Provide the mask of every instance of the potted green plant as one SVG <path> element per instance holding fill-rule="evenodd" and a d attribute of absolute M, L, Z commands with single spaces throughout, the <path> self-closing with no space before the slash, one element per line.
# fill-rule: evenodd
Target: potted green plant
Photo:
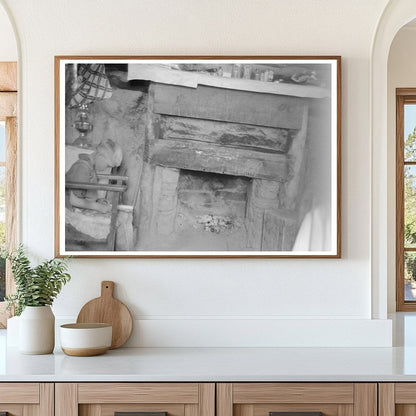
<path fill-rule="evenodd" d="M 36 266 L 32 266 L 23 246 L 19 246 L 16 250 L 10 252 L 4 251 L 1 255 L 9 260 L 16 285 L 16 292 L 5 297 L 9 310 L 13 309 L 15 314 L 19 317 L 19 351 L 27 354 L 44 354 L 51 353 L 54 348 L 55 319 L 51 307 L 53 302 L 63 287 L 70 279 L 68 271 L 68 258 L 46 260 Z"/>

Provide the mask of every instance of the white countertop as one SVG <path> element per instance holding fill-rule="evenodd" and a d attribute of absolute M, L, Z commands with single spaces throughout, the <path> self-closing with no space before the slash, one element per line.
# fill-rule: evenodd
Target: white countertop
<path fill-rule="evenodd" d="M 75 382 L 104 381 L 148 382 L 165 381 L 191 382 L 254 381 L 416 381 L 416 348 L 407 348 L 398 347 L 394 348 L 121 348 L 96 357 L 68 357 L 56 348 L 54 355 L 21 355 L 14 347 L 4 351 L 0 358 L 0 381 L 51 381 L 56 382 L 71 381 Z"/>
<path fill-rule="evenodd" d="M 53 355 L 23 355 L 14 347 L 6 347 L 6 330 L 0 330 L 0 381 L 73 382 L 98 382 L 102 381 L 135 382 L 239 382 L 343 381 L 370 382 L 416 381 L 416 335 L 416 314 L 395 314 L 393 318 L 396 347 L 388 348 L 121 348 L 96 357 L 71 357 L 64 354 L 58 344 Z"/>

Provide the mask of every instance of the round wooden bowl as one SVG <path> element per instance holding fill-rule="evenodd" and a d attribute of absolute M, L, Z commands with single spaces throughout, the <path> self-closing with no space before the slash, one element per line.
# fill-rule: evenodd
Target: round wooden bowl
<path fill-rule="evenodd" d="M 73 323 L 69 324 L 61 325 L 60 330 L 61 347 L 64 353 L 71 356 L 91 356 L 103 354 L 111 347 L 112 335 L 112 326 L 105 323 Z"/>

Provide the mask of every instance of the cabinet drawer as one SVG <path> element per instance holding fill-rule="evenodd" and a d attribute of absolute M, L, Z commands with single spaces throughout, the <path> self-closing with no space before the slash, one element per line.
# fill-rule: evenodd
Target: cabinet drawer
<path fill-rule="evenodd" d="M 73 416 L 77 415 L 84 416 L 96 415 L 105 416 L 113 416 L 118 413 L 126 413 L 130 415 L 137 413 L 141 416 L 215 416 L 215 384 L 211 383 L 60 383 L 55 385 L 56 409 L 55 416 Z"/>
<path fill-rule="evenodd" d="M 78 386 L 78 399 L 79 403 L 188 403 L 197 404 L 199 401 L 199 387 L 198 383 L 181 384 L 179 383 L 117 383 L 106 384 L 100 383 L 80 383 Z"/>
<path fill-rule="evenodd" d="M 17 416 L 35 415 L 50 416 L 54 416 L 54 407 L 53 384 L 47 383 L 0 383 L 0 415 Z"/>
<path fill-rule="evenodd" d="M 219 383 L 217 387 L 217 416 L 319 416 L 377 416 L 377 385 L 373 383 L 233 383 Z"/>
<path fill-rule="evenodd" d="M 10 403 L 33 404 L 38 404 L 40 400 L 39 383 L 0 383 L 0 403 Z"/>

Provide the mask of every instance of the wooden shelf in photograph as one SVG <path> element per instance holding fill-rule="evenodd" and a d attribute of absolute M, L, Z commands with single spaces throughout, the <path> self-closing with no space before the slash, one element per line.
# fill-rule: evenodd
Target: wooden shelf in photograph
<path fill-rule="evenodd" d="M 201 73 L 177 70 L 164 67 L 157 68 L 154 64 L 129 65 L 127 80 L 143 80 L 166 84 L 184 86 L 192 88 L 196 88 L 201 85 L 227 89 L 247 91 L 259 93 L 292 96 L 307 98 L 324 98 L 330 96 L 330 90 L 326 88 L 310 85 L 304 85 L 279 82 L 269 82 L 239 78 L 230 78 L 213 76 Z"/>

